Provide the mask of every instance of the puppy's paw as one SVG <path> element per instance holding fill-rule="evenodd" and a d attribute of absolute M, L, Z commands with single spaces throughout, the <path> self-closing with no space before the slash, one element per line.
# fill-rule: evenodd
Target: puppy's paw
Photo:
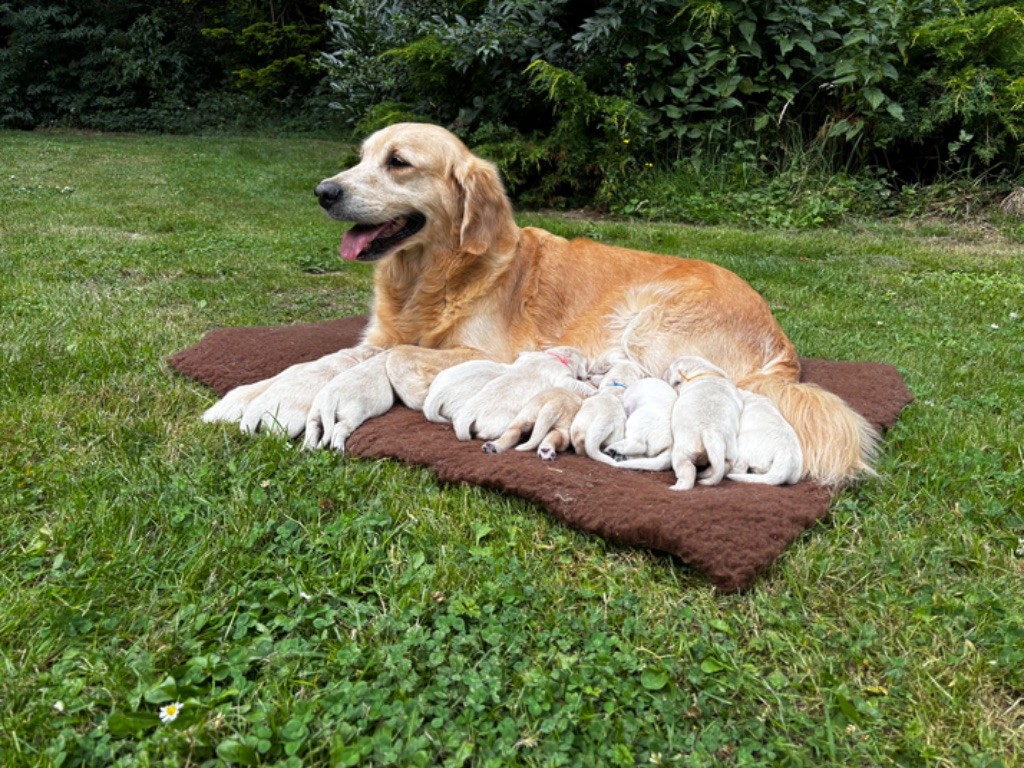
<path fill-rule="evenodd" d="M 617 462 L 621 462 L 627 460 L 629 457 L 625 454 L 606 448 L 603 452 L 612 459 Z"/>
<path fill-rule="evenodd" d="M 537 452 L 539 458 L 546 461 L 554 461 L 557 457 L 557 453 L 553 447 L 549 446 L 540 446 Z"/>
<path fill-rule="evenodd" d="M 500 452 L 496 444 L 492 441 L 488 441 L 483 444 L 482 448 L 483 452 L 490 454 L 495 454 Z"/>

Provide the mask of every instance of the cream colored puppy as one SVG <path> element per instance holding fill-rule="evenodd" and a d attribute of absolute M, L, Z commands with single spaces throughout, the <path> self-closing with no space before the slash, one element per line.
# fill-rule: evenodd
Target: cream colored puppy
<path fill-rule="evenodd" d="M 666 372 L 666 380 L 677 389 L 678 395 L 671 414 L 673 441 L 671 464 L 677 479 L 671 490 L 687 490 L 693 488 L 699 464 L 708 463 L 708 469 L 700 474 L 701 485 L 715 485 L 721 482 L 737 455 L 737 438 L 743 401 L 736 387 L 723 370 L 701 357 L 685 356 L 673 363 Z"/>
<path fill-rule="evenodd" d="M 797 483 L 803 474 L 803 457 L 799 441 L 793 428 L 782 416 L 777 407 L 766 397 L 740 389 L 743 405 L 737 442 L 737 456 L 727 477 L 738 482 L 778 485 Z"/>
<path fill-rule="evenodd" d="M 539 393 L 529 400 L 504 433 L 495 440 L 486 442 L 483 446 L 484 452 L 499 453 L 513 447 L 520 451 L 537 450 L 537 455 L 544 460 L 554 460 L 559 452 L 567 450 L 570 446 L 570 427 L 584 400 L 582 395 L 561 387 L 553 387 Z M 530 433 L 529 439 L 522 444 L 518 444 L 523 435 Z"/>
<path fill-rule="evenodd" d="M 570 427 L 570 438 L 575 452 L 603 463 L 614 465 L 615 461 L 603 451 L 609 443 L 622 439 L 625 435 L 626 416 L 622 399 L 628 386 L 646 375 L 641 367 L 629 359 L 619 350 L 614 350 L 598 358 L 590 372 L 591 380 L 599 383 L 597 393 L 584 400 Z"/>
<path fill-rule="evenodd" d="M 386 368 L 388 352 L 381 352 L 335 376 L 329 383 L 318 392 L 311 407 L 305 428 L 304 449 L 328 448 L 344 454 L 346 439 L 366 420 L 385 414 L 395 402 L 394 392 L 388 378 Z"/>
<path fill-rule="evenodd" d="M 671 416 L 677 395 L 676 390 L 664 380 L 646 376 L 630 385 L 623 396 L 623 405 L 627 417 L 624 438 L 608 445 L 605 451 L 615 459 L 619 468 L 652 471 L 659 471 L 671 468 L 671 453 L 673 442 Z"/>
<path fill-rule="evenodd" d="M 464 441 L 475 437 L 486 440 L 494 440 L 502 435 L 525 404 L 536 394 L 551 387 L 561 387 L 585 396 L 595 391 L 591 385 L 582 380 L 586 375 L 586 360 L 579 350 L 569 347 L 557 347 L 543 351 L 529 351 L 520 353 L 508 369 L 489 382 L 459 408 L 452 419 L 457 438 Z"/>
<path fill-rule="evenodd" d="M 467 348 L 449 350 L 445 358 L 439 358 L 436 351 L 413 345 L 400 345 L 389 350 L 387 365 L 387 373 L 397 398 L 410 409 L 422 411 L 429 387 L 433 381 L 442 370 L 470 360 L 486 359 L 485 355 L 479 350 Z"/>
<path fill-rule="evenodd" d="M 423 405 L 424 416 L 431 422 L 450 423 L 459 409 L 488 383 L 509 369 L 511 366 L 488 360 L 474 360 L 459 364 L 438 373 L 429 387 Z"/>

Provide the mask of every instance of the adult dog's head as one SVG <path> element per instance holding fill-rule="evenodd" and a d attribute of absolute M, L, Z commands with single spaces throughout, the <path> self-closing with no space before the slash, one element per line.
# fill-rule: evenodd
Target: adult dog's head
<path fill-rule="evenodd" d="M 356 223 L 344 236 L 339 251 L 344 259 L 371 262 L 392 254 L 441 249 L 451 252 L 479 255 L 498 247 L 509 248 L 514 240 L 515 227 L 511 215 L 511 209 L 495 166 L 473 155 L 457 137 L 441 127 L 426 124 L 404 123 L 390 126 L 371 135 L 362 146 L 361 161 L 353 167 L 321 182 L 314 190 L 321 206 L 331 218 Z"/>

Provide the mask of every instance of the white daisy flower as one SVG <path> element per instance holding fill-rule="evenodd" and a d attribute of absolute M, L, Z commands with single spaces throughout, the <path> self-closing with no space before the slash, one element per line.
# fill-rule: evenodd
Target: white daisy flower
<path fill-rule="evenodd" d="M 159 713 L 160 720 L 164 723 L 169 723 L 175 720 L 179 715 L 183 707 L 182 702 L 175 702 L 160 708 Z"/>

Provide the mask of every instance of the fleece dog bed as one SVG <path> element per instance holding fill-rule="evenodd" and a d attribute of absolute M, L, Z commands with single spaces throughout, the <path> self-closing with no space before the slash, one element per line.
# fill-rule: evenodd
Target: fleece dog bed
<path fill-rule="evenodd" d="M 719 590 L 730 592 L 744 589 L 802 532 L 827 514 L 831 499 L 830 490 L 808 482 L 779 487 L 724 482 L 719 486 L 682 492 L 668 490 L 674 479 L 672 472 L 636 472 L 617 469 L 568 452 L 553 462 L 539 461 L 533 453 L 484 454 L 481 441 L 457 442 L 450 426 L 428 422 L 419 412 L 397 405 L 383 416 L 364 423 L 346 442 L 347 455 L 366 458 L 390 458 L 428 467 L 443 481 L 471 483 L 508 492 L 536 502 L 565 523 L 619 544 L 644 547 L 669 553 L 706 576 Z M 319 323 L 271 327 L 220 328 L 208 332 L 198 343 L 167 358 L 170 365 L 185 376 L 200 381 L 221 395 L 238 385 L 266 378 L 295 363 L 307 361 L 357 344 L 367 318 L 360 316 Z M 837 394 L 878 429 L 887 429 L 913 398 L 896 369 L 886 364 L 802 359 L 803 378 Z"/>

